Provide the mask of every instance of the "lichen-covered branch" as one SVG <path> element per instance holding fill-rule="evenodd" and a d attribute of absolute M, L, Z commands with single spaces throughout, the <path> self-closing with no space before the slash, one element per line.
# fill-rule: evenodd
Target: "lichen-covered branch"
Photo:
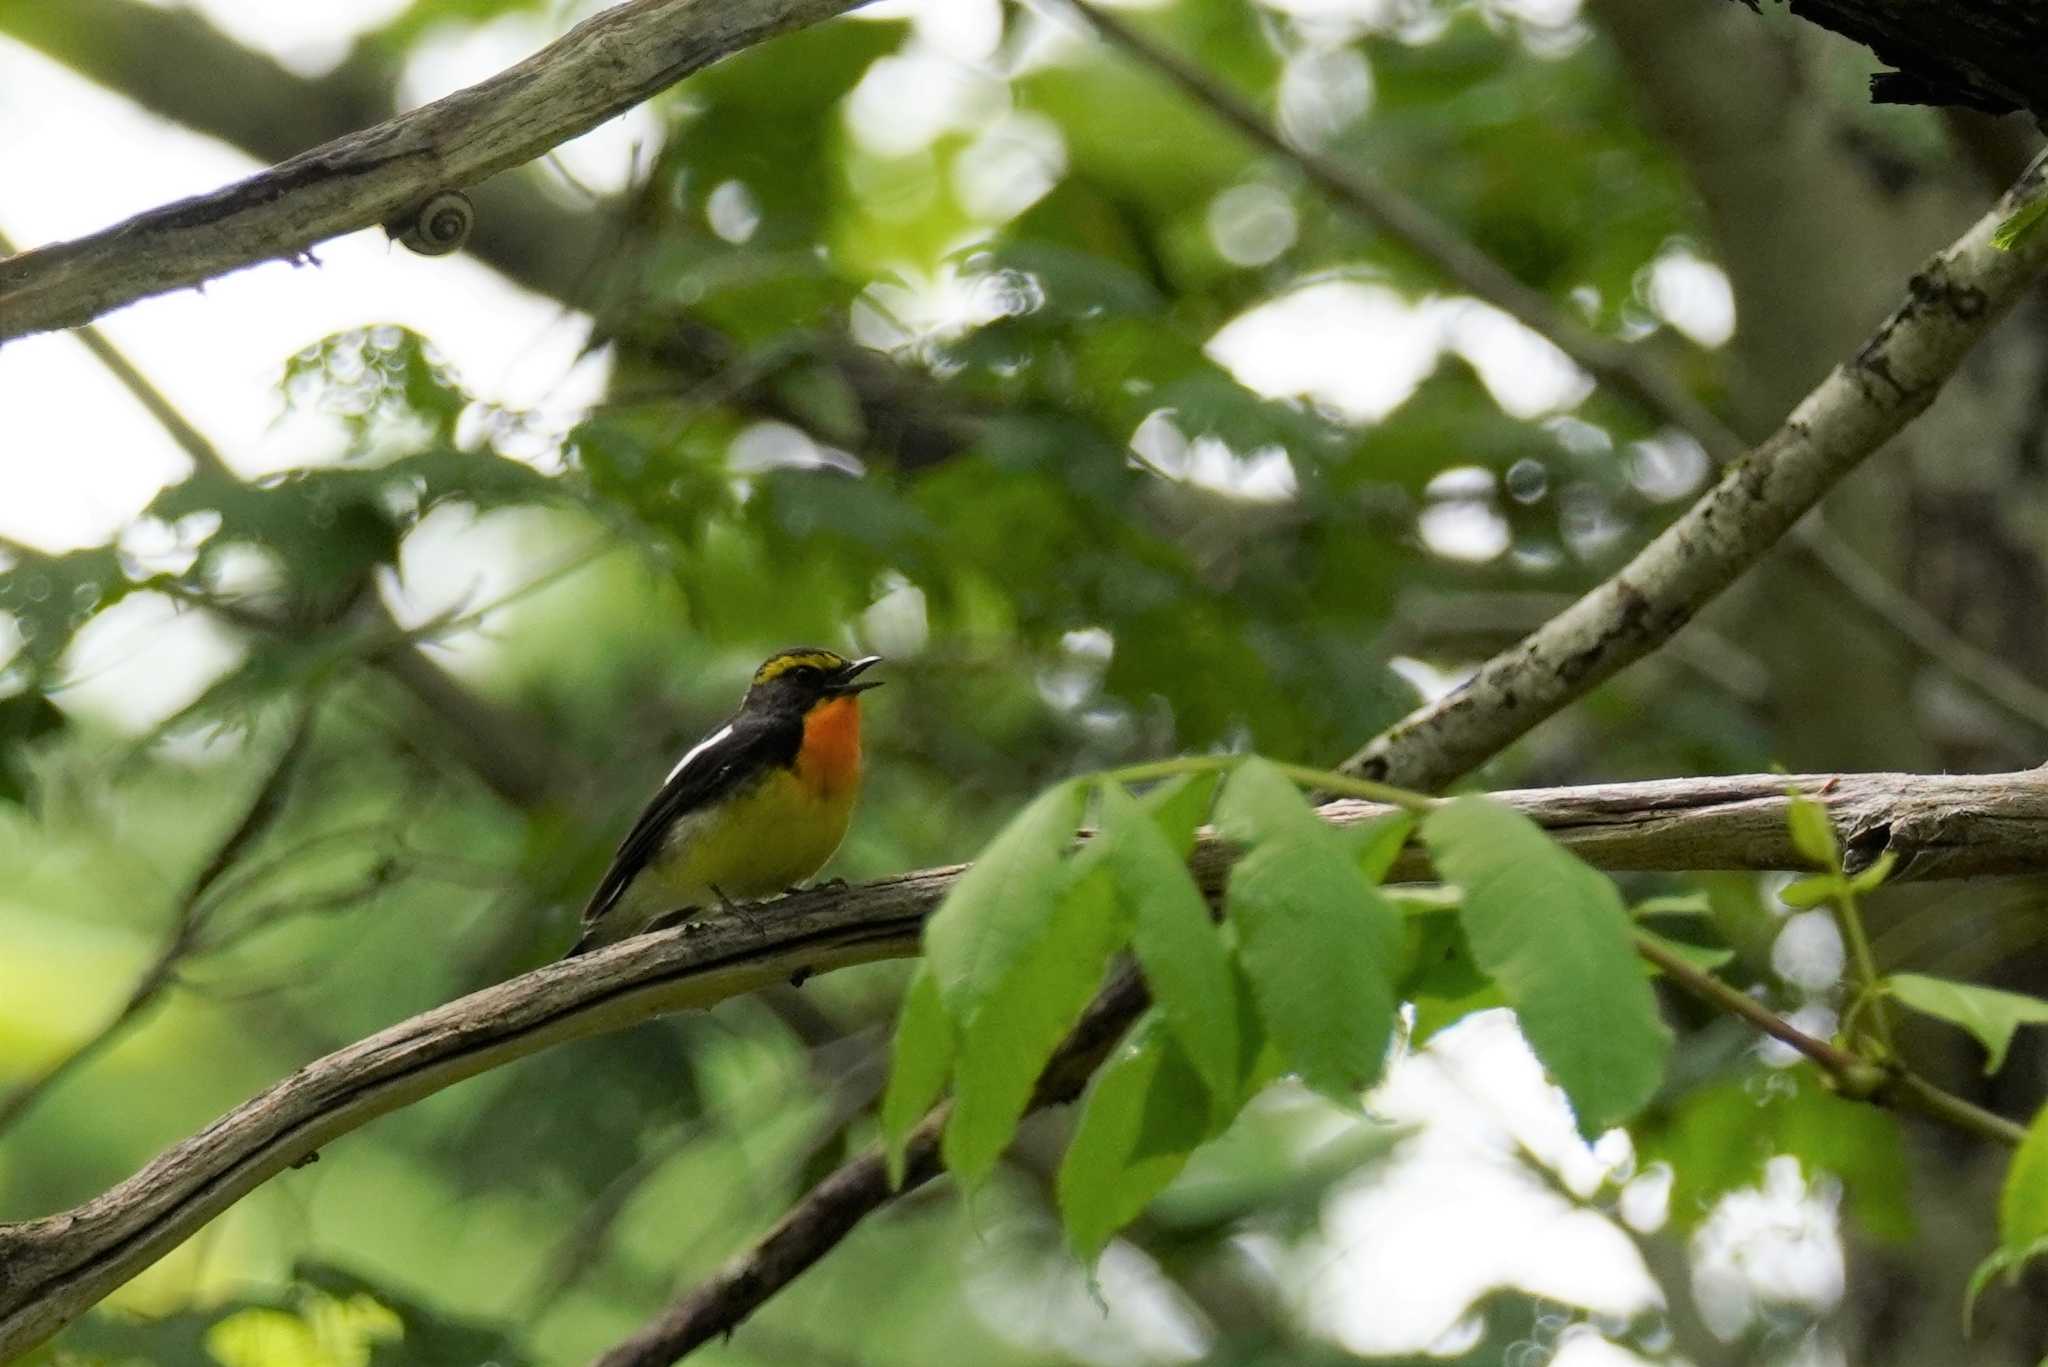
<path fill-rule="evenodd" d="M 1735 464 L 1688 510 L 1619 571 L 1521 642 L 1487 661 L 1470 681 L 1383 732 L 1346 763 L 1346 771 L 1408 787 L 1433 787 L 1465 773 L 1565 705 L 1664 643 L 1783 537 L 1835 484 L 1928 407 L 1967 353 L 2048 265 L 2048 234 L 2033 234 L 2009 252 L 1992 246 L 1992 233 L 2019 208 L 2048 193 L 2048 160 L 2037 160 L 1995 207 L 1911 279 L 1906 300 L 1794 410 L 1777 431 Z"/>
<path fill-rule="evenodd" d="M 126 304 L 270 259 L 302 260 L 325 239 L 393 220 L 437 191 L 471 186 L 595 127 L 713 61 L 783 32 L 819 22 L 856 7 L 864 0 L 623 0 L 517 65 L 436 102 L 320 146 L 223 189 L 151 210 L 93 235 L 0 260 L 0 340 L 79 324 Z"/>

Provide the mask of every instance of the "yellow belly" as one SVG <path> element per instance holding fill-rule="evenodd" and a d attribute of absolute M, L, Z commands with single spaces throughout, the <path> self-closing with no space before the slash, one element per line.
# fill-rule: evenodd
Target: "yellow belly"
<path fill-rule="evenodd" d="M 771 770 L 752 786 L 720 802 L 712 810 L 684 817 L 670 830 L 661 847 L 604 920 L 617 922 L 612 937 L 635 933 L 657 916 L 688 906 L 716 907 L 722 899 L 738 901 L 774 895 L 811 877 L 827 863 L 843 839 L 854 804 L 854 791 L 850 786 L 822 794 L 787 770 Z"/>

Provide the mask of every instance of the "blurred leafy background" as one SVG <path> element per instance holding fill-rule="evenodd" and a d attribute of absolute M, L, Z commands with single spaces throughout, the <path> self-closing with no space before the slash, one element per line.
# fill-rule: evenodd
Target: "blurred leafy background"
<path fill-rule="evenodd" d="M 258 448 L 187 440 L 188 463 L 101 544 L 10 523 L 0 610 L 0 1116 L 0 1217 L 33 1217 L 86 1198 L 307 1058 L 557 955 L 615 837 L 682 747 L 722 717 L 767 649 L 806 640 L 890 657 L 869 721 L 870 784 L 836 873 L 853 879 L 965 857 L 1047 781 L 1136 758 L 1237 747 L 1326 765 L 1621 563 L 1708 478 L 1705 454 L 1336 205 L 1059 7 L 936 0 L 786 36 L 694 77 L 641 112 L 615 184 L 590 185 L 556 161 L 485 187 L 474 256 L 551 307 L 600 375 L 587 403 L 486 398 L 425 333 L 375 317 L 303 344 L 240 401 L 280 416 Z M 999 1180 L 968 1206 L 931 1191 L 880 1218 L 705 1360 L 778 1363 L 1827 1363 L 2034 1362 L 2038 1293 L 1988 1301 L 1966 1349 L 1953 1308 L 1990 1235 L 1995 1158 L 1827 1096 L 1725 1023 L 1689 1019 L 1667 1093 L 1634 1132 L 1584 1146 L 1498 1014 L 1437 1037 L 1372 1102 L 1393 1132 L 1283 1088 L 1251 1112 L 1104 1259 L 1097 1291 L 1061 1248 L 1047 1198 L 1063 1120 L 1036 1120 Z M 1174 0 L 1123 16 L 1269 115 L 1293 141 L 1393 184 L 1579 321 L 1642 350 L 1746 432 L 1764 431 L 1883 314 L 1915 262 L 1973 218 L 2030 146 L 2011 121 L 1866 104 L 1868 55 L 1778 15 L 1702 0 Z M 864 1142 L 902 966 L 879 966 L 544 1053 L 393 1115 L 260 1190 L 41 1354 L 50 1363 L 553 1363 L 586 1357 L 765 1228 L 806 1184 Z M 2036 762 L 2048 712 L 1986 694 L 1788 551 L 1669 648 L 1489 766 L 1488 786 L 1794 767 L 2019 767 Z M 2043 315 L 2035 306 L 2002 331 L 1935 414 L 1829 505 L 1836 530 L 1971 646 L 2033 675 L 2048 662 L 2042 603 Z M 281 61 L 190 10 L 78 0 L 0 6 L 0 37 L 265 161 L 369 122 L 413 97 L 420 64 L 483 33 L 535 45 L 583 10 L 507 0 L 413 0 L 317 61 Z M 1884 892 L 1872 910 L 1885 963 L 2043 987 L 2039 897 L 2004 886 Z M 1755 878 L 1697 879 L 1756 990 L 1826 1027 L 1840 948 Z M 1945 1034 L 1911 1042 L 1986 1103 L 2021 1109 L 2042 1092 L 2044 1054 L 2024 1037 L 1997 1079 Z M 96 414 L 81 405 L 65 452 L 8 436 L 8 466 L 94 461 Z"/>

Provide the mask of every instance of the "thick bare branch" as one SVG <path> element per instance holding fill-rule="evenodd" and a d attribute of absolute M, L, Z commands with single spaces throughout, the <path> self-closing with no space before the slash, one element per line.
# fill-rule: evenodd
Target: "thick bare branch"
<path fill-rule="evenodd" d="M 792 976 L 917 953 L 922 921 L 960 872 L 958 866 L 921 871 L 857 888 L 792 894 L 748 916 L 695 924 L 630 940 L 607 951 L 543 968 L 410 1019 L 311 1064 L 168 1151 L 127 1180 L 86 1204 L 39 1220 L 0 1226 L 0 1359 L 46 1338 L 255 1188 L 342 1134 L 454 1083 L 558 1043 L 612 1030 L 661 1014 L 702 1008 Z M 1792 785 L 1826 803 L 1854 858 L 1869 859 L 1891 849 L 1902 879 L 2048 873 L 2048 771 L 1983 776 L 1756 775 L 1499 793 L 1596 865 L 1631 870 L 1770 869 L 1800 864 L 1785 832 L 1785 790 Z M 1219 892 L 1232 856 L 1228 846 L 1207 834 L 1196 851 L 1194 869 L 1210 893 Z M 1355 826 L 1385 809 L 1346 800 L 1319 809 L 1334 824 Z M 1395 876 L 1422 877 L 1427 867 L 1411 853 Z"/>
<path fill-rule="evenodd" d="M 2036 234 L 2009 252 L 1992 246 L 1992 233 L 2019 208 L 2048 192 L 2048 160 L 2039 159 L 1989 213 L 1911 279 L 1906 300 L 1879 326 L 1854 357 L 1836 368 L 1765 441 L 1738 462 L 1687 511 L 1617 573 L 1514 647 L 1487 661 L 1470 681 L 1388 729 L 1346 763 L 1347 771 L 1409 787 L 1433 787 L 1467 771 L 1567 704 L 1664 643 L 1784 536 L 1838 481 L 1925 410 L 1970 349 L 2048 265 L 2048 234 Z"/>
<path fill-rule="evenodd" d="M 491 78 L 408 113 L 318 147 L 222 190 L 164 206 L 84 238 L 35 250 L 0 262 L 0 339 L 77 325 L 123 305 L 272 258 L 300 260 L 321 240 L 392 220 L 436 191 L 472 185 L 586 132 L 709 63 L 785 31 L 820 22 L 857 6 L 863 0 L 627 0 L 585 22 L 540 52 Z"/>

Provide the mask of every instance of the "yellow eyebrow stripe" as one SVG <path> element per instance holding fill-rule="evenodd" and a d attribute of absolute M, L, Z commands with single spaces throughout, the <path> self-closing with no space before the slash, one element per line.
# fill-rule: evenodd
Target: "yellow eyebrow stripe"
<path fill-rule="evenodd" d="M 828 672 L 841 668 L 848 663 L 844 658 L 832 652 L 819 650 L 786 652 L 772 657 L 761 665 L 752 681 L 756 684 L 766 683 L 793 669 L 808 666 Z"/>

